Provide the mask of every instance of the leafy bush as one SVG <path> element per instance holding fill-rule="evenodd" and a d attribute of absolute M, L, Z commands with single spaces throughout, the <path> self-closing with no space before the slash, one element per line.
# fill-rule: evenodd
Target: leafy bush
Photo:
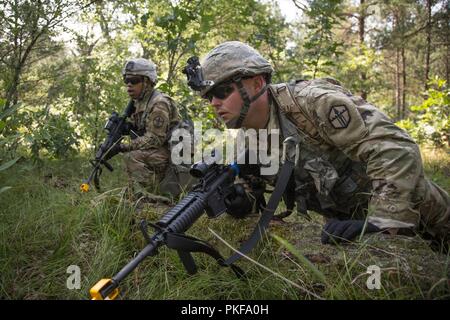
<path fill-rule="evenodd" d="M 3 131 L 6 126 L 6 120 L 10 115 L 16 111 L 19 106 L 17 105 L 8 109 L 4 109 L 5 103 L 4 99 L 0 99 L 0 110 L 2 110 L 0 113 L 0 150 L 8 141 L 1 135 Z M 1 152 L 0 157 L 0 172 L 6 170 L 15 164 L 19 159 L 19 157 L 15 158 L 15 159 L 4 162 L 5 158 L 5 152 Z M 1 194 L 12 187 L 6 186 L 0 186 L 0 192 Z"/>
<path fill-rule="evenodd" d="M 447 86 L 446 81 L 436 78 L 430 82 L 430 89 L 427 90 L 426 95 L 426 100 L 420 105 L 411 107 L 411 113 L 409 117 L 396 123 L 398 125 L 408 131 L 415 140 L 419 143 L 427 143 L 439 146 L 449 145 L 450 131 L 450 122 L 449 118 L 450 114 L 450 91 Z"/>
<path fill-rule="evenodd" d="M 56 115 L 52 114 L 42 115 L 42 112 L 37 112 L 32 114 L 33 120 L 32 130 L 29 129 L 25 137 L 25 139 L 29 145 L 31 150 L 32 157 L 35 161 L 41 158 L 42 152 L 47 152 L 48 157 L 64 158 L 74 152 L 79 145 L 79 136 L 68 120 L 68 115 L 64 113 Z"/>

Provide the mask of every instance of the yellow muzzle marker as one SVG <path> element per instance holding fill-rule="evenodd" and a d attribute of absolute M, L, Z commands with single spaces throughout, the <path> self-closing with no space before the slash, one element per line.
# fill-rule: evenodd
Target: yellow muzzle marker
<path fill-rule="evenodd" d="M 119 290 L 112 280 L 113 279 L 102 279 L 96 283 L 90 290 L 91 299 L 94 300 L 113 300 L 118 296 L 119 292 Z"/>
<path fill-rule="evenodd" d="M 80 191 L 86 193 L 84 192 L 88 192 L 90 188 L 89 184 L 85 183 L 82 183 L 80 186 Z"/>

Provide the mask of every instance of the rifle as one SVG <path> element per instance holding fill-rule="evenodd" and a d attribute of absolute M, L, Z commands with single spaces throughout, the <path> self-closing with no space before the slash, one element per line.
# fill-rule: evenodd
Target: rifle
<path fill-rule="evenodd" d="M 239 174 L 239 168 L 236 163 L 229 165 L 208 164 L 202 162 L 194 164 L 189 173 L 200 180 L 186 196 L 174 207 L 168 210 L 156 224 L 149 224 L 155 229 L 155 233 L 150 237 L 147 232 L 147 222 L 142 220 L 140 226 L 141 231 L 147 243 L 143 250 L 111 279 L 102 279 L 90 289 L 90 294 L 93 300 L 115 299 L 119 293 L 119 284 L 130 273 L 147 257 L 156 255 L 159 247 L 163 245 L 176 250 L 185 268 L 189 274 L 194 274 L 198 270 L 190 252 L 201 252 L 211 255 L 221 266 L 229 266 L 240 278 L 243 274 L 243 270 L 233 264 L 227 265 L 219 252 L 203 241 L 183 234 L 185 233 L 205 211 L 209 218 L 215 218 L 226 211 L 225 199 L 231 191 L 235 176 Z"/>
<path fill-rule="evenodd" d="M 168 210 L 156 224 L 149 224 L 156 230 L 151 238 L 147 232 L 147 224 L 145 220 L 141 221 L 140 228 L 148 244 L 138 255 L 125 266 L 111 279 L 102 279 L 89 290 L 93 300 L 114 299 L 119 295 L 119 283 L 129 274 L 148 256 L 156 255 L 158 248 L 163 245 L 176 250 L 188 274 L 195 274 L 197 270 L 191 252 L 201 252 L 212 256 L 221 266 L 230 267 L 239 278 L 243 277 L 245 272 L 233 263 L 253 248 L 269 224 L 287 185 L 298 158 L 299 148 L 297 139 L 291 135 L 283 141 L 283 164 L 274 189 L 268 202 L 262 212 L 261 217 L 249 238 L 233 256 L 225 260 L 220 253 L 204 241 L 189 236 L 183 235 L 205 211 L 209 218 L 216 218 L 227 210 L 225 199 L 231 194 L 236 176 L 240 174 L 241 168 L 237 165 L 248 153 L 241 154 L 236 162 L 230 165 L 219 165 L 215 163 L 209 164 L 202 162 L 193 165 L 190 171 L 191 175 L 200 180 L 187 195 L 174 207 Z"/>
<path fill-rule="evenodd" d="M 104 128 L 108 133 L 106 138 L 97 151 L 94 159 L 89 161 L 93 167 L 88 179 L 84 180 L 80 187 L 81 192 L 88 192 L 89 190 L 91 181 L 94 180 L 95 189 L 99 190 L 100 186 L 99 178 L 102 172 L 102 165 L 112 172 L 113 168 L 104 158 L 114 146 L 122 141 L 124 135 L 129 134 L 130 130 L 129 123 L 126 122 L 126 119 L 131 116 L 135 109 L 133 100 L 131 98 L 122 116 L 119 116 L 118 112 L 113 112 L 107 122 Z"/>

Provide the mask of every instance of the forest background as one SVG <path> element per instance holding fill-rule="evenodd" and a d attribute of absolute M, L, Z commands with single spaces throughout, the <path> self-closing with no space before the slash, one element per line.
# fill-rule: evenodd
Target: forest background
<path fill-rule="evenodd" d="M 327 77 L 338 79 L 344 86 L 377 106 L 409 132 L 421 145 L 428 175 L 448 191 L 450 187 L 449 146 L 450 131 L 449 80 L 450 13 L 448 0 L 286 0 L 272 1 L 240 0 L 132 0 L 128 1 L 48 0 L 0 0 L 0 199 L 1 265 L 0 298 L 43 298 L 84 297 L 86 292 L 68 291 L 57 277 L 64 277 L 69 259 L 89 270 L 83 281 L 83 289 L 89 288 L 102 274 L 115 272 L 139 246 L 129 242 L 129 231 L 122 223 L 127 220 L 126 205 L 116 199 L 125 183 L 120 160 L 115 160 L 116 171 L 109 176 L 104 175 L 106 193 L 81 196 L 78 190 L 79 183 L 90 171 L 88 159 L 93 157 L 96 148 L 105 136 L 103 126 L 112 111 L 120 112 L 126 107 L 127 97 L 120 72 L 126 60 L 135 57 L 151 58 L 158 67 L 158 88 L 173 96 L 193 120 L 202 120 L 206 127 L 221 127 L 208 104 L 189 90 L 182 70 L 189 56 L 202 56 L 216 45 L 227 40 L 240 40 L 258 49 L 274 66 L 274 82 Z M 446 268 L 422 283 L 410 277 L 379 295 L 385 298 L 448 296 L 448 259 L 430 259 Z M 374 292 L 347 290 L 355 275 L 348 269 L 339 286 L 322 280 L 336 275 L 328 269 L 318 281 L 315 272 L 302 285 L 324 297 L 373 298 Z M 209 281 L 210 294 L 205 296 L 193 290 L 168 289 L 167 271 L 161 271 L 161 283 L 136 282 L 149 289 L 130 297 L 188 298 L 195 297 L 222 298 L 226 296 L 214 290 L 214 282 Z M 269 282 L 248 293 L 233 281 L 235 298 L 313 297 L 305 293 L 274 285 L 280 291 L 272 292 L 273 283 Z M 355 250 L 355 265 L 363 252 L 358 246 Z M 311 243 L 310 252 L 323 250 Z M 421 261 L 434 253 L 419 254 Z M 112 252 L 116 255 L 111 264 L 107 261 Z M 28 284 L 19 284 L 18 279 L 27 279 Z M 206 284 L 200 277 L 197 288 Z M 313 227 L 321 227 L 318 219 Z"/>

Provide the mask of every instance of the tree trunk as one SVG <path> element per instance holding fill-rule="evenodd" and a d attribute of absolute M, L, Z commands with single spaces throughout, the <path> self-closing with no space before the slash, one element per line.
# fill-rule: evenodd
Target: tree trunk
<path fill-rule="evenodd" d="M 22 67 L 23 66 L 19 65 L 14 68 L 14 70 L 13 79 L 8 87 L 6 95 L 6 101 L 4 109 L 8 109 L 18 102 L 18 89 Z"/>
<path fill-rule="evenodd" d="M 395 78 L 395 90 L 396 88 L 395 102 L 397 113 L 397 117 L 399 121 L 401 118 L 401 93 L 400 74 L 401 74 L 400 69 L 400 49 L 396 47 L 396 57 Z"/>
<path fill-rule="evenodd" d="M 445 58 L 446 76 L 446 81 L 447 85 L 450 84 L 450 63 L 449 59 L 450 55 L 450 41 L 448 32 L 447 34 L 447 53 Z"/>
<path fill-rule="evenodd" d="M 360 4 L 358 20 L 359 28 L 360 53 L 360 55 L 364 55 L 363 50 L 365 34 L 365 20 L 367 15 L 366 14 L 365 0 L 360 0 Z M 365 101 L 367 98 L 367 91 L 365 90 L 365 86 L 367 78 L 367 73 L 363 70 L 362 69 L 360 76 L 362 85 L 361 92 L 361 96 Z"/>
<path fill-rule="evenodd" d="M 432 24 L 431 17 L 431 9 L 432 5 L 431 0 L 427 0 L 426 2 L 427 18 L 426 39 L 426 44 L 425 65 L 425 90 L 429 89 L 428 88 L 429 77 L 430 67 L 431 44 L 431 32 L 432 32 L 431 28 Z"/>
<path fill-rule="evenodd" d="M 450 85 L 450 64 L 449 60 L 450 54 L 450 45 L 449 32 L 447 32 L 445 37 L 446 39 L 446 48 L 447 53 L 445 58 L 446 78 L 447 85 Z M 450 25 L 450 16 L 448 13 L 446 16 L 446 24 L 447 26 Z M 449 0 L 448 2 L 447 0 L 445 4 L 447 8 L 450 4 Z M 449 142 L 450 144 L 450 139 Z"/>
<path fill-rule="evenodd" d="M 402 94 L 401 103 L 401 107 L 402 111 L 400 120 L 406 117 L 406 61 L 405 50 L 403 46 L 401 50 L 402 72 L 402 81 L 401 90 Z"/>
<path fill-rule="evenodd" d="M 89 59 L 99 39 L 96 40 L 92 43 L 88 43 L 89 39 L 89 35 L 87 34 L 85 39 L 82 39 L 79 46 L 80 55 L 82 63 L 80 67 L 80 76 L 78 79 L 79 83 L 78 98 L 78 105 L 75 106 L 75 110 L 74 114 L 76 119 L 84 116 L 84 110 L 86 110 L 86 106 L 89 102 L 89 94 L 88 90 L 90 69 L 89 64 Z"/>

